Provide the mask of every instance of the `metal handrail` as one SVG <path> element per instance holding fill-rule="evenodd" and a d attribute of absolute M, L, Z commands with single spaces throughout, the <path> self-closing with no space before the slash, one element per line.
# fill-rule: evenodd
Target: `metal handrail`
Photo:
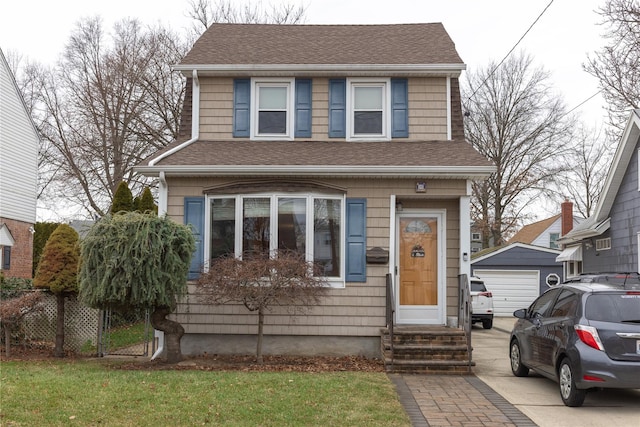
<path fill-rule="evenodd" d="M 468 371 L 472 372 L 472 354 L 471 329 L 471 317 L 470 294 L 470 290 L 468 278 L 467 274 L 461 274 L 458 276 L 459 282 L 459 321 L 465 333 L 467 341 L 468 361 Z"/>
<path fill-rule="evenodd" d="M 386 315 L 387 327 L 389 331 L 390 341 L 391 363 L 393 370 L 394 358 L 394 327 L 395 305 L 395 301 L 393 289 L 393 279 L 391 273 L 387 273 L 386 276 L 387 298 L 386 303 Z"/>

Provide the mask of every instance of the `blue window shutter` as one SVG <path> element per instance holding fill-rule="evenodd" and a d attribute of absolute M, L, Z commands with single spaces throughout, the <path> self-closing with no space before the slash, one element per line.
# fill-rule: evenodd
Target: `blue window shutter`
<path fill-rule="evenodd" d="M 366 199 L 354 198 L 346 199 L 346 281 L 351 282 L 366 282 Z"/>
<path fill-rule="evenodd" d="M 392 137 L 394 138 L 409 137 L 408 124 L 408 82 L 406 78 L 395 78 L 391 80 L 392 116 Z"/>
<path fill-rule="evenodd" d="M 185 197 L 184 202 L 184 223 L 192 226 L 192 229 L 196 243 L 196 250 L 193 256 L 189 270 L 188 279 L 197 279 L 201 271 L 204 261 L 204 248 L 203 244 L 205 199 L 202 197 Z"/>
<path fill-rule="evenodd" d="M 295 84 L 295 137 L 312 137 L 312 79 L 296 79 Z"/>
<path fill-rule="evenodd" d="M 250 100 L 251 88 L 250 79 L 234 79 L 234 100 L 233 123 L 233 137 L 250 137 Z"/>
<path fill-rule="evenodd" d="M 329 137 L 342 138 L 346 137 L 346 79 L 329 79 Z"/>
<path fill-rule="evenodd" d="M 11 265 L 11 247 L 9 246 L 5 246 L 1 249 L 3 250 L 2 265 L 2 269 L 7 270 L 9 270 Z"/>

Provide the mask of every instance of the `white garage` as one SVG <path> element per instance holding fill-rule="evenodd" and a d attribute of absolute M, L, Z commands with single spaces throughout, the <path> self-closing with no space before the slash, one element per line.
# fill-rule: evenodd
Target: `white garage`
<path fill-rule="evenodd" d="M 473 275 L 483 279 L 488 290 L 492 292 L 494 305 L 495 315 L 503 317 L 512 316 L 515 310 L 528 307 L 539 295 L 540 291 L 540 270 L 497 270 L 477 268 L 473 268 Z"/>

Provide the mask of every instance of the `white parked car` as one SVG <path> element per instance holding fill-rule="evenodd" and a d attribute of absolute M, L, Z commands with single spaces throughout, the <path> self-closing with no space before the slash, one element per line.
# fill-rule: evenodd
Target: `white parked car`
<path fill-rule="evenodd" d="M 486 289 L 484 281 L 477 277 L 470 277 L 470 284 L 471 306 L 471 322 L 473 323 L 482 322 L 483 328 L 486 329 L 491 329 L 493 325 L 493 321 L 494 311 L 492 293 Z"/>

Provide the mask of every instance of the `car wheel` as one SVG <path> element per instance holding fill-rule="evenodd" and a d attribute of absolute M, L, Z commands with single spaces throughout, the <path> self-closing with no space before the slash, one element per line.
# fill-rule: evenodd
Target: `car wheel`
<path fill-rule="evenodd" d="M 577 389 L 574 378 L 574 372 L 568 358 L 564 358 L 561 363 L 558 373 L 559 385 L 561 397 L 565 405 L 571 407 L 578 407 L 583 404 L 586 394 L 586 390 Z"/>
<path fill-rule="evenodd" d="M 512 371 L 514 375 L 518 377 L 522 377 L 527 376 L 529 372 L 529 368 L 523 365 L 521 359 L 521 352 L 518 341 L 515 339 L 511 341 L 510 352 L 510 362 Z"/>
<path fill-rule="evenodd" d="M 482 321 L 483 327 L 485 329 L 491 329 L 493 325 L 493 319 L 487 319 Z"/>

